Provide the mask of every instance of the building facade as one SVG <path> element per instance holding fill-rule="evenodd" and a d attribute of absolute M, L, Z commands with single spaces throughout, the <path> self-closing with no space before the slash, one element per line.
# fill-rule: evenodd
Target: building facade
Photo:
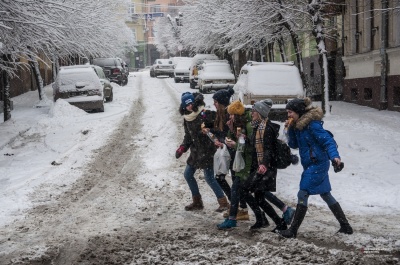
<path fill-rule="evenodd" d="M 351 102 L 379 109 L 384 109 L 400 111 L 400 0 L 345 0 L 345 7 L 343 11 L 343 29 L 342 36 L 344 52 L 343 60 L 345 72 L 344 73 L 344 86 L 343 97 L 344 101 Z"/>

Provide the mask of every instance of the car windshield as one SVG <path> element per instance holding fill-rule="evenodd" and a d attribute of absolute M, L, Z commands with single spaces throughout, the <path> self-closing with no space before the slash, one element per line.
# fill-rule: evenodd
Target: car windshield
<path fill-rule="evenodd" d="M 93 64 L 100 66 L 114 66 L 115 64 L 115 60 L 112 58 L 98 58 L 93 60 Z"/>
<path fill-rule="evenodd" d="M 189 69 L 189 68 L 191 65 L 191 60 L 180 60 L 177 64 L 176 68 L 180 68 Z"/>
<path fill-rule="evenodd" d="M 229 65 L 208 65 L 203 69 L 207 72 L 226 72 L 230 73 L 231 71 Z"/>
<path fill-rule="evenodd" d="M 160 64 L 171 64 L 172 66 L 173 62 L 170 60 L 157 60 L 157 62 L 155 63 Z"/>

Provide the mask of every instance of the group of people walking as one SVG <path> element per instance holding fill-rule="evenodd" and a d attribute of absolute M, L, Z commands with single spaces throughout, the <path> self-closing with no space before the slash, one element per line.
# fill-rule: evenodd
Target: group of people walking
<path fill-rule="evenodd" d="M 340 233 L 352 234 L 353 230 L 339 204 L 332 195 L 328 172 L 331 161 L 339 166 L 341 162 L 336 143 L 330 134 L 323 129 L 323 113 L 321 108 L 313 106 L 308 98 L 291 100 L 286 106 L 288 118 L 285 124 L 288 128 L 287 138 L 289 146 L 294 149 L 299 149 L 300 160 L 303 167 L 296 210 L 288 206 L 273 194 L 276 190 L 277 166 L 276 161 L 276 146 L 280 125 L 271 122 L 268 116 L 273 104 L 270 99 L 261 100 L 248 109 L 239 101 L 230 102 L 231 97 L 235 92 L 231 88 L 224 90 L 220 90 L 213 94 L 214 105 L 217 111 L 212 111 L 205 108 L 204 96 L 200 93 L 193 93 L 187 92 L 182 94 L 179 110 L 184 119 L 184 138 L 176 153 L 176 158 L 180 158 L 184 152 L 190 151 L 185 169 L 184 176 L 192 195 L 192 202 L 184 208 L 188 211 L 202 210 L 204 206 L 197 182 L 194 176 L 196 170 L 202 170 L 207 183 L 213 191 L 218 201 L 217 212 L 224 212 L 225 221 L 217 225 L 218 229 L 226 229 L 237 227 L 237 220 L 249 220 L 247 205 L 251 208 L 257 221 L 249 228 L 253 230 L 267 227 L 269 223 L 267 216 L 275 223 L 275 228 L 271 230 L 287 238 L 296 237 L 299 228 L 306 214 L 309 196 L 319 194 L 327 204 L 340 224 Z M 231 187 L 227 182 L 225 174 L 214 174 L 213 163 L 216 150 L 226 145 L 231 155 L 230 170 L 232 181 Z M 237 166 L 235 159 L 238 151 L 242 159 L 241 167 Z M 283 212 L 282 217 L 278 215 L 271 203 Z M 293 156 L 292 164 L 297 164 L 298 156 Z"/>

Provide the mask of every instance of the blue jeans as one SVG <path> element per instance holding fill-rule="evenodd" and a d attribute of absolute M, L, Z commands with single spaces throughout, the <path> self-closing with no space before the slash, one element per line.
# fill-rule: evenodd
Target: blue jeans
<path fill-rule="evenodd" d="M 298 193 L 298 204 L 302 204 L 302 205 L 307 207 L 308 205 L 308 199 L 309 195 L 307 191 L 303 190 L 300 190 Z M 320 194 L 320 197 L 326 202 L 328 206 L 330 206 L 336 203 L 337 203 L 336 199 L 332 196 L 330 192 L 326 192 L 328 193 Z"/>
<path fill-rule="evenodd" d="M 225 197 L 224 193 L 214 176 L 214 172 L 212 168 L 206 168 L 208 169 L 203 169 L 204 173 L 204 176 L 207 183 L 211 188 L 215 194 L 217 198 L 221 198 Z M 186 180 L 188 184 L 192 194 L 192 196 L 199 196 L 200 194 L 197 182 L 194 176 L 195 172 L 196 172 L 196 168 L 192 167 L 191 165 L 187 164 L 184 173 L 185 180 Z"/>

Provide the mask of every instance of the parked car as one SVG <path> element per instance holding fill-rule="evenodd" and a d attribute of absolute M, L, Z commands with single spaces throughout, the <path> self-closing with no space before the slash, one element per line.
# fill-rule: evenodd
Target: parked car
<path fill-rule="evenodd" d="M 122 60 L 119 58 L 96 58 L 94 59 L 93 60 L 93 64 L 102 67 L 106 77 L 112 82 L 114 82 L 122 86 L 128 84 L 129 69 L 124 65 Z"/>
<path fill-rule="evenodd" d="M 218 60 L 218 57 L 214 54 L 196 54 L 192 59 L 191 65 L 189 70 L 190 70 L 189 74 L 189 78 L 190 88 L 195 89 L 197 85 L 198 70 L 198 66 L 202 64 L 204 60 Z"/>
<path fill-rule="evenodd" d="M 103 86 L 93 67 L 85 67 L 67 66 L 65 67 L 61 67 L 59 72 L 53 85 L 53 98 L 56 102 L 60 97 L 73 105 L 86 111 L 97 111 L 104 112 L 104 101 Z"/>
<path fill-rule="evenodd" d="M 108 102 L 112 101 L 113 99 L 113 88 L 110 82 L 106 77 L 103 70 L 100 66 L 87 64 L 85 65 L 78 65 L 68 66 L 68 69 L 75 68 L 90 68 L 94 69 L 95 72 L 99 78 L 102 85 L 103 85 L 103 89 L 104 99 Z"/>
<path fill-rule="evenodd" d="M 156 59 L 153 65 L 153 77 L 161 76 L 165 76 L 166 75 L 170 77 L 174 77 L 174 65 L 172 60 L 168 59 Z M 151 71 L 150 74 L 151 76 Z"/>
<path fill-rule="evenodd" d="M 204 60 L 202 64 L 199 67 L 198 80 L 199 90 L 201 93 L 205 93 L 209 92 L 213 90 L 227 89 L 229 87 L 233 87 L 235 83 L 235 77 L 227 60 Z"/>
<path fill-rule="evenodd" d="M 156 65 L 152 64 L 154 65 L 150 66 L 150 70 L 149 68 L 150 72 L 149 70 L 150 77 L 155 77 L 154 66 Z"/>
<path fill-rule="evenodd" d="M 304 97 L 305 93 L 303 88 L 303 84 L 298 69 L 293 62 L 286 62 L 282 63 L 272 62 L 258 62 L 249 61 L 241 69 L 237 82 L 234 87 L 235 92 L 234 99 L 239 99 L 246 105 L 251 105 L 260 100 L 270 98 L 274 104 L 270 112 L 271 119 L 280 120 L 284 121 L 287 117 L 285 107 L 287 102 L 292 99 L 298 97 Z"/>
<path fill-rule="evenodd" d="M 90 65 L 95 71 L 101 82 L 103 86 L 103 91 L 104 97 L 107 102 L 111 102 L 113 99 L 113 86 L 112 86 L 110 81 L 107 79 L 103 70 L 100 66 L 92 65 Z"/>
<path fill-rule="evenodd" d="M 174 79 L 175 83 L 182 82 L 189 82 L 189 75 L 191 63 L 192 62 L 191 58 L 186 58 L 184 59 L 179 59 L 179 60 L 175 67 L 174 72 Z"/>

